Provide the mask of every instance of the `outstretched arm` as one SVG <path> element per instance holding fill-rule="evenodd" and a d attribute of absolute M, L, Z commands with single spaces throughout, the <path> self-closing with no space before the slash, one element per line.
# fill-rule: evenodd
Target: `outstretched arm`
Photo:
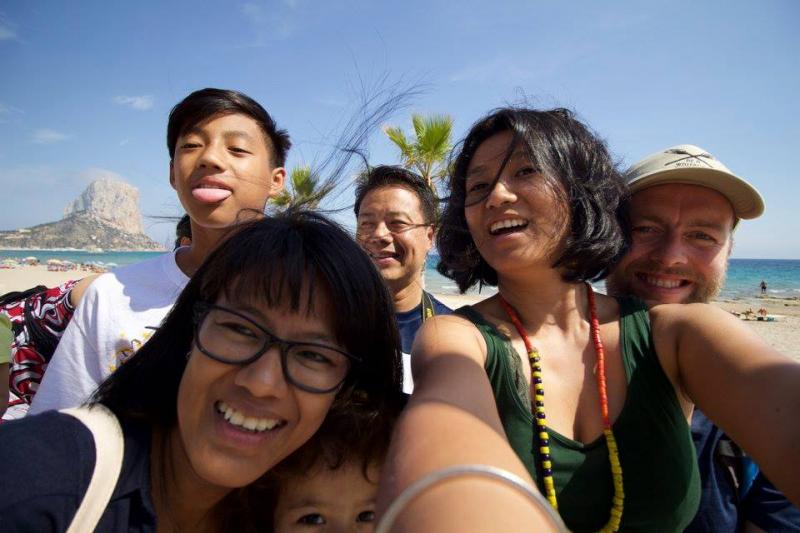
<path fill-rule="evenodd" d="M 654 341 L 665 371 L 672 374 L 679 391 L 687 396 L 754 458 L 762 470 L 796 505 L 800 500 L 800 417 L 800 364 L 772 349 L 753 331 L 723 310 L 703 304 L 657 306 L 651 310 Z"/>
<path fill-rule="evenodd" d="M 415 389 L 408 406 L 397 424 L 383 473 L 379 495 L 379 509 L 383 512 L 409 485 L 431 473 L 454 465 L 479 464 L 495 466 L 513 473 L 532 485 L 530 476 L 507 442 L 490 385 L 483 367 L 486 354 L 485 343 L 474 326 L 459 316 L 443 316 L 427 321 L 417 335 L 413 350 L 412 365 Z M 411 502 L 399 518 L 393 531 L 496 531 L 549 530 L 545 512 L 512 487 L 502 482 L 465 474 L 430 488 L 419 498 Z"/>

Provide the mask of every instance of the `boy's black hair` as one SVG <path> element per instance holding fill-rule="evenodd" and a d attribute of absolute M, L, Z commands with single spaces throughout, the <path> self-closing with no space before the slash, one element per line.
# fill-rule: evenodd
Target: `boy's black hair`
<path fill-rule="evenodd" d="M 172 108 L 169 117 L 167 131 L 167 144 L 170 160 L 174 159 L 177 141 L 181 134 L 205 120 L 219 114 L 240 114 L 248 116 L 257 122 L 268 141 L 274 167 L 284 167 L 291 143 L 288 133 L 284 130 L 278 128 L 274 120 L 260 104 L 245 94 L 236 91 L 211 88 L 207 88 L 193 92 Z"/>
<path fill-rule="evenodd" d="M 417 195 L 424 218 L 423 223 L 433 225 L 435 229 L 438 224 L 438 201 L 434 192 L 423 178 L 417 174 L 400 166 L 381 165 L 367 169 L 361 176 L 356 187 L 354 209 L 355 216 L 359 215 L 361 203 L 368 193 L 379 188 L 389 186 L 396 186 L 406 188 Z"/>

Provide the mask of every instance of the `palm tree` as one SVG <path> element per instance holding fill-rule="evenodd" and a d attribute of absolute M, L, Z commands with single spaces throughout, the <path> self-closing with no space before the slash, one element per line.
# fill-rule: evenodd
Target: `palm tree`
<path fill-rule="evenodd" d="M 391 141 L 397 145 L 401 152 L 402 163 L 406 168 L 414 170 L 423 177 L 435 192 L 435 182 L 442 179 L 447 173 L 446 157 L 451 147 L 451 139 L 453 120 L 449 115 L 428 115 L 412 114 L 412 120 L 415 136 L 413 142 L 408 139 L 400 128 L 389 126 L 384 127 L 384 131 Z"/>
<path fill-rule="evenodd" d="M 277 206 L 285 207 L 297 205 L 301 204 L 312 209 L 317 207 L 321 201 L 331 190 L 330 184 L 326 184 L 320 185 L 319 177 L 313 173 L 310 166 L 306 165 L 293 167 L 289 175 L 290 187 L 285 188 L 281 193 L 273 198 L 272 201 Z"/>

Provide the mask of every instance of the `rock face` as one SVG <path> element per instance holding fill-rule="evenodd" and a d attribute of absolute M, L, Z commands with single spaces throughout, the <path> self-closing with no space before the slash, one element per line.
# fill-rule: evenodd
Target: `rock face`
<path fill-rule="evenodd" d="M 65 208 L 64 213 L 65 219 L 74 214 L 87 213 L 123 231 L 133 234 L 140 234 L 144 232 L 138 206 L 139 202 L 138 189 L 126 183 L 108 179 L 101 179 L 91 183 L 81 195 Z"/>
<path fill-rule="evenodd" d="M 0 231 L 0 248 L 36 248 L 45 249 L 62 248 L 116 250 L 160 250 L 164 247 L 150 239 L 143 231 L 141 217 L 138 206 L 138 190 L 126 183 L 106 179 L 93 182 L 84 192 L 65 209 L 65 215 L 62 220 L 13 231 Z"/>

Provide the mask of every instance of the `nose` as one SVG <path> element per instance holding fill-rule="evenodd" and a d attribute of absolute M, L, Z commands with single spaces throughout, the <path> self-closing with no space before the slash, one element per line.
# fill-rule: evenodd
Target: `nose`
<path fill-rule="evenodd" d="M 236 384 L 245 388 L 255 397 L 284 397 L 289 387 L 283 371 L 281 353 L 278 345 L 271 345 L 261 357 L 238 370 L 235 380 Z"/>
<path fill-rule="evenodd" d="M 510 188 L 502 176 L 493 184 L 486 198 L 484 201 L 487 208 L 497 208 L 504 204 L 516 202 L 517 196 L 511 187 Z"/>
<path fill-rule="evenodd" d="M 218 142 L 211 142 L 206 145 L 198 161 L 199 168 L 209 168 L 217 170 L 222 170 L 224 167 L 224 160 L 223 156 L 224 148 Z"/>
<path fill-rule="evenodd" d="M 681 235 L 675 232 L 667 232 L 651 250 L 650 255 L 651 259 L 664 266 L 670 266 L 687 263 L 687 256 L 685 246 L 682 240 Z"/>

